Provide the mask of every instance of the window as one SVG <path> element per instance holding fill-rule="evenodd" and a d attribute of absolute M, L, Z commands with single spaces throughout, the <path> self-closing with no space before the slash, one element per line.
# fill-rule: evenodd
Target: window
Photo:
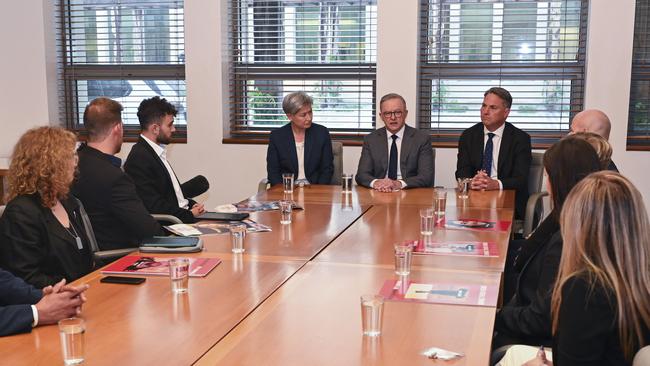
<path fill-rule="evenodd" d="M 461 131 L 480 121 L 480 108 L 484 91 L 493 86 L 500 86 L 509 90 L 513 96 L 513 103 L 508 121 L 530 133 L 536 146 L 550 143 L 568 131 L 570 118 L 583 108 L 585 42 L 588 1 L 576 0 L 538 1 L 533 0 L 476 2 L 452 0 L 422 0 L 419 75 L 419 112 L 418 121 L 420 128 L 430 130 L 434 141 L 441 146 L 455 146 Z"/>
<path fill-rule="evenodd" d="M 627 150 L 650 150 L 650 55 L 650 1 L 646 0 L 636 0 L 635 21 L 631 81 L 629 114 L 628 123 L 627 146 Z"/>
<path fill-rule="evenodd" d="M 186 137 L 187 112 L 186 105 L 184 58 L 184 21 L 183 0 L 60 0 L 57 21 L 59 36 L 59 70 L 61 77 L 61 112 L 68 128 L 81 130 L 83 113 L 86 104 L 98 96 L 105 96 L 120 102 L 124 106 L 123 117 L 126 135 L 135 136 L 139 130 L 137 108 L 142 100 L 158 95 L 165 98 L 177 107 L 178 113 L 176 120 L 179 132 L 177 137 Z"/>
<path fill-rule="evenodd" d="M 230 128 L 231 136 L 239 139 L 264 137 L 273 129 L 281 126 L 288 122 L 281 106 L 284 96 L 295 91 L 305 91 L 313 97 L 314 122 L 327 126 L 339 138 L 356 138 L 373 129 L 375 121 L 376 30 L 376 0 L 284 1 L 234 0 L 230 2 L 229 15 L 231 20 L 230 45 Z"/>

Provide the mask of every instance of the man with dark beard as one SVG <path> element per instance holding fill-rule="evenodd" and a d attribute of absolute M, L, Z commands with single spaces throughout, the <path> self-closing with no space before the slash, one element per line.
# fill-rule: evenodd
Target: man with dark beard
<path fill-rule="evenodd" d="M 204 176 L 198 176 L 182 184 L 180 183 L 167 159 L 166 148 L 172 139 L 172 135 L 175 131 L 174 121 L 177 111 L 175 107 L 165 99 L 157 96 L 142 101 L 138 109 L 138 117 L 142 131 L 137 143 L 132 147 L 124 166 L 125 172 L 132 178 L 136 185 L 137 192 L 150 213 L 174 215 L 184 222 L 191 223 L 196 221 L 195 217 L 205 212 L 203 204 L 197 203 L 191 199 L 205 192 L 210 187 Z"/>

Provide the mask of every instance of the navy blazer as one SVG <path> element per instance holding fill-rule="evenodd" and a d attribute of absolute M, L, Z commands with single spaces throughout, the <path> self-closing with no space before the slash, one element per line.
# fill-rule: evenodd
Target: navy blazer
<path fill-rule="evenodd" d="M 498 157 L 498 178 L 502 183 L 504 189 L 514 189 L 516 193 L 516 198 L 515 214 L 516 218 L 523 218 L 529 194 L 528 189 L 528 180 L 532 158 L 530 136 L 524 132 L 506 121 Z M 481 169 L 484 149 L 484 127 L 482 123 L 478 123 L 463 132 L 459 140 L 458 151 L 457 169 L 455 174 L 456 178 L 465 178 L 472 177 Z"/>
<path fill-rule="evenodd" d="M 8 203 L 0 221 L 0 266 L 34 286 L 40 288 L 56 283 L 64 278 L 69 282 L 73 281 L 92 271 L 94 265 L 90 246 L 75 198 L 70 197 L 60 201 L 68 214 L 72 226 L 81 239 L 81 250 L 72 234 L 59 222 L 50 209 L 42 205 L 40 198 L 37 194 L 17 196 Z"/>
<path fill-rule="evenodd" d="M 29 332 L 34 319 L 30 304 L 36 304 L 42 297 L 42 291 L 37 289 L 6 271 L 0 269 L 0 336 L 4 336 L 19 333 Z"/>
<path fill-rule="evenodd" d="M 149 144 L 140 136 L 137 142 L 132 148 L 128 156 L 124 165 L 124 170 L 131 178 L 135 184 L 137 193 L 150 213 L 155 214 L 167 214 L 175 216 L 185 223 L 193 223 L 197 221 L 189 209 L 179 208 L 176 196 L 171 179 L 177 179 L 177 176 L 171 177 L 160 158 Z M 207 189 L 197 191 L 188 186 L 189 181 L 180 185 L 184 196 L 189 202 L 190 209 L 196 202 L 189 198 L 202 193 Z"/>
<path fill-rule="evenodd" d="M 304 164 L 305 176 L 311 184 L 331 184 L 333 171 L 333 160 L 332 145 L 329 132 L 327 128 L 318 124 L 313 123 L 307 130 L 306 128 L 304 146 Z M 268 180 L 271 185 L 282 183 L 282 174 L 287 173 L 293 173 L 296 178 L 298 175 L 298 161 L 295 141 L 291 127 L 291 122 L 271 133 L 267 152 L 267 176 Z"/>

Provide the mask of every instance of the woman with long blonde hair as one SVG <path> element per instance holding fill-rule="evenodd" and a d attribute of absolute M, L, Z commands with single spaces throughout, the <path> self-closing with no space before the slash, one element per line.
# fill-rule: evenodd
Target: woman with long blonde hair
<path fill-rule="evenodd" d="M 38 288 L 42 288 L 64 279 L 72 281 L 90 272 L 93 267 L 92 255 L 89 245 L 85 227 L 81 219 L 78 201 L 68 194 L 74 178 L 77 161 L 75 135 L 65 129 L 47 126 L 29 130 L 19 140 L 15 146 L 8 174 L 9 188 L 7 199 L 8 203 L 0 222 L 0 266 Z"/>
<path fill-rule="evenodd" d="M 561 214 L 561 228 L 564 244 L 558 277 L 554 286 L 551 306 L 553 337 L 552 363 L 541 353 L 525 365 L 629 365 L 637 351 L 650 342 L 650 224 L 642 196 L 629 180 L 616 172 L 602 171 L 590 175 L 577 184 L 568 196 Z"/>

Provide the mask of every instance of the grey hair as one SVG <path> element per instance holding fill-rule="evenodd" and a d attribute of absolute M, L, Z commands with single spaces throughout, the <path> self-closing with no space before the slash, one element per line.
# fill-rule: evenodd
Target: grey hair
<path fill-rule="evenodd" d="M 381 105 L 386 101 L 392 99 L 400 99 L 405 109 L 406 109 L 406 102 L 404 98 L 400 95 L 396 93 L 391 93 L 384 95 L 380 100 L 380 108 L 381 110 Z"/>
<path fill-rule="evenodd" d="M 297 91 L 289 94 L 285 96 L 282 105 L 283 111 L 287 114 L 294 114 L 298 112 L 303 106 L 308 105 L 313 105 L 313 98 L 304 92 L 302 91 Z"/>

